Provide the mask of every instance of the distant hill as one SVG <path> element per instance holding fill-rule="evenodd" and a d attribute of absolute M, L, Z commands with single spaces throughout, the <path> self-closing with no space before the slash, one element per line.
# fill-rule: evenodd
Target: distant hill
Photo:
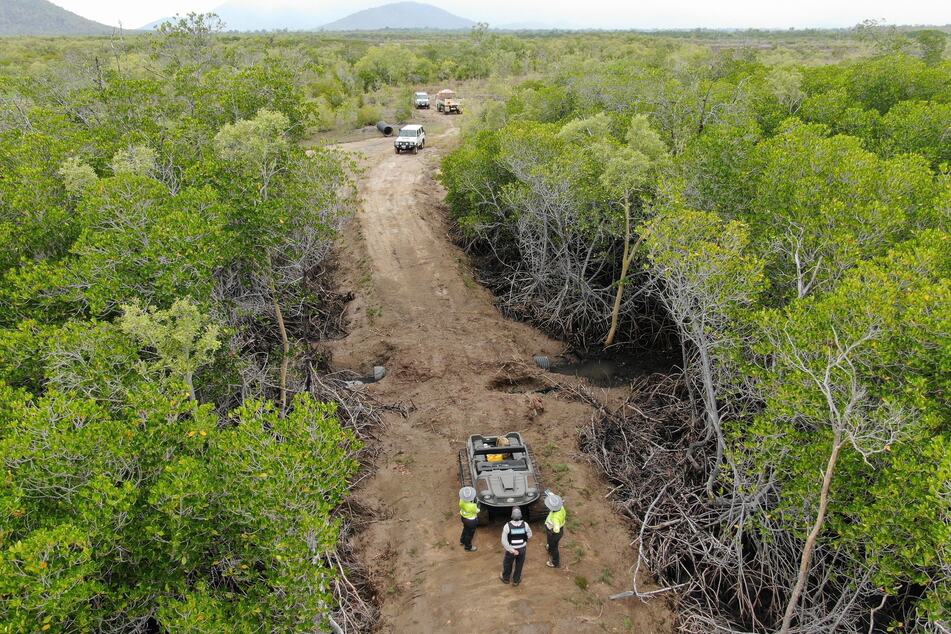
<path fill-rule="evenodd" d="M 392 29 L 465 30 L 475 26 L 476 22 L 455 15 L 432 5 L 414 2 L 397 2 L 356 12 L 350 15 L 319 27 L 320 31 L 358 31 Z"/>
<path fill-rule="evenodd" d="M 0 36 L 33 35 L 99 35 L 112 33 L 114 28 L 82 17 L 45 0 L 0 0 Z"/>

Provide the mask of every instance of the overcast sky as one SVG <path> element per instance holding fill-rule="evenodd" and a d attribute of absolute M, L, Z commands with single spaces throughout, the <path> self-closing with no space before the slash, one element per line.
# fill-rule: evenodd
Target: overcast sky
<path fill-rule="evenodd" d="M 538 23 L 566 28 L 722 28 L 745 27 L 770 28 L 851 26 L 867 18 L 884 19 L 891 24 L 951 24 L 951 0 L 585 0 L 523 0 L 516 2 L 509 0 L 436 0 L 431 3 L 460 16 L 497 25 L 524 22 Z M 83 16 L 103 23 L 135 28 L 154 20 L 188 11 L 211 11 L 226 0 L 151 0 L 143 3 L 133 0 L 52 0 L 57 4 Z M 364 8 L 386 4 L 385 0 L 230 0 L 259 7 L 303 8 L 312 7 L 316 13 L 336 18 Z M 308 24 L 301 28 L 317 26 Z"/>

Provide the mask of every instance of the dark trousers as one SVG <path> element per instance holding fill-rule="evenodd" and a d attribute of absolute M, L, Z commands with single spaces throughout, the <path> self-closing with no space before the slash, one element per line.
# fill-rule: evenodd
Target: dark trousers
<path fill-rule="evenodd" d="M 505 552 L 503 562 L 502 578 L 507 581 L 511 580 L 516 584 L 520 583 L 523 566 L 526 556 L 527 546 L 516 549 L 518 554 L 514 555 L 508 551 Z M 514 564 L 514 574 L 513 571 L 513 562 Z"/>
<path fill-rule="evenodd" d="M 556 533 L 549 529 L 546 529 L 547 533 L 547 545 L 550 562 L 556 567 L 560 567 L 560 559 L 559 544 L 564 532 L 563 527 L 560 533 Z"/>
<path fill-rule="evenodd" d="M 466 550 L 472 550 L 472 540 L 478 525 L 478 518 L 468 519 L 463 517 L 462 520 L 463 527 L 460 539 L 460 543 L 464 546 Z"/>

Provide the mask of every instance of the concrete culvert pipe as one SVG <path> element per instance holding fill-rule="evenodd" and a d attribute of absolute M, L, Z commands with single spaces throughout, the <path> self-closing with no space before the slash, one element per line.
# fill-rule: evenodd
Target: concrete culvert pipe
<path fill-rule="evenodd" d="M 393 132 L 393 127 L 385 122 L 380 120 L 376 125 L 377 129 L 386 136 L 391 136 Z"/>

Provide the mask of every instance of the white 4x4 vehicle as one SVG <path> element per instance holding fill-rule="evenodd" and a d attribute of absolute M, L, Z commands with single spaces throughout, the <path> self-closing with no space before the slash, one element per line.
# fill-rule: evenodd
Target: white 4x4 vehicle
<path fill-rule="evenodd" d="M 414 96 L 414 101 L 416 109 L 430 109 L 430 99 L 428 93 L 424 92 L 416 92 Z"/>
<path fill-rule="evenodd" d="M 415 154 L 425 146 L 425 131 L 422 125 L 413 124 L 405 126 L 400 129 L 399 136 L 395 139 L 394 144 L 396 153 L 399 154 L 404 151 L 411 151 Z"/>

